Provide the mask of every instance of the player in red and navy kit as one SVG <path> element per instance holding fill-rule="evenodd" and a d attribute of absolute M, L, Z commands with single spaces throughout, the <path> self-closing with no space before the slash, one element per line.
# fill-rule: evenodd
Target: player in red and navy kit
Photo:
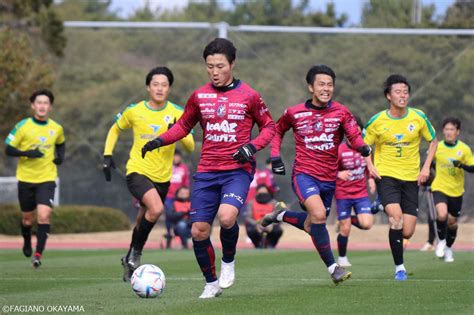
<path fill-rule="evenodd" d="M 368 173 L 365 160 L 360 153 L 353 149 L 349 143 L 345 142 L 339 146 L 338 159 L 338 166 L 339 165 L 336 183 L 335 197 L 336 201 L 339 224 L 340 229 L 337 240 L 339 256 L 337 263 L 343 267 L 350 267 L 351 265 L 346 255 L 347 251 L 347 247 L 351 224 L 360 229 L 369 230 L 373 224 L 373 216 L 371 211 L 372 205 L 367 193 L 367 181 Z M 368 180 L 371 193 L 375 193 L 375 180 L 369 176 Z M 360 132 L 363 128 L 362 122 L 356 117 Z M 356 215 L 351 217 L 352 209 L 354 209 Z"/>
<path fill-rule="evenodd" d="M 338 148 L 345 135 L 352 146 L 368 160 L 369 169 L 374 169 L 369 157 L 372 150 L 363 141 L 355 119 L 349 110 L 343 105 L 332 100 L 334 90 L 335 74 L 332 69 L 324 65 L 318 65 L 310 68 L 306 76 L 308 88 L 312 95 L 312 99 L 286 109 L 276 126 L 276 134 L 271 143 L 272 169 L 275 174 L 285 175 L 285 167 L 280 156 L 280 148 L 284 134 L 292 127 L 296 146 L 296 156 L 291 179 L 293 189 L 302 205 L 308 212 L 296 212 L 277 206 L 275 212 L 265 216 L 262 222 L 263 227 L 275 222 L 286 222 L 309 233 L 316 248 L 327 267 L 332 279 L 337 284 L 349 278 L 352 274 L 336 263 L 331 249 L 328 231 L 326 227 L 326 218 L 329 212 L 334 194 L 338 169 Z"/>
<path fill-rule="evenodd" d="M 182 154 L 180 150 L 176 149 L 173 157 L 172 174 L 170 181 L 169 189 L 164 204 L 166 216 L 165 224 L 167 232 L 165 236 L 167 241 L 166 248 L 171 248 L 172 233 L 171 232 L 173 223 L 171 219 L 173 210 L 173 204 L 177 190 L 182 187 L 190 187 L 190 174 L 188 166 L 182 161 Z"/>
<path fill-rule="evenodd" d="M 194 177 L 190 216 L 192 224 L 192 236 L 195 255 L 198 263 L 206 280 L 206 284 L 200 298 L 213 298 L 219 296 L 224 288 L 230 287 L 235 280 L 234 261 L 239 231 L 239 227 L 236 222 L 238 214 L 246 199 L 249 186 L 255 170 L 255 161 L 254 154 L 269 144 L 275 133 L 275 125 L 266 105 L 258 93 L 245 83 L 233 77 L 232 71 L 235 64 L 236 49 L 231 41 L 221 38 L 216 38 L 205 47 L 203 54 L 210 82 L 193 92 L 188 101 L 183 115 L 171 129 L 146 144 L 142 150 L 142 154 L 160 147 L 174 143 L 185 136 L 199 122 L 203 130 L 203 140 L 200 160 Z M 211 226 L 217 214 L 221 225 L 220 236 L 223 254 L 219 281 L 217 280 L 215 268 L 215 252 L 210 240 Z M 252 126 L 257 123 L 260 133 L 256 138 L 251 139 Z"/>

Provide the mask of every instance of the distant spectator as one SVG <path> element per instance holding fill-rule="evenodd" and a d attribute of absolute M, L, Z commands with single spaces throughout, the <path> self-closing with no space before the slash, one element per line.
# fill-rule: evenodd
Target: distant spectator
<path fill-rule="evenodd" d="M 180 237 L 183 249 L 188 249 L 188 240 L 191 235 L 191 223 L 189 219 L 189 212 L 191 208 L 190 195 L 190 191 L 189 187 L 183 186 L 176 191 L 175 197 L 173 202 L 172 211 L 169 217 L 174 226 L 174 231 L 175 235 Z"/>

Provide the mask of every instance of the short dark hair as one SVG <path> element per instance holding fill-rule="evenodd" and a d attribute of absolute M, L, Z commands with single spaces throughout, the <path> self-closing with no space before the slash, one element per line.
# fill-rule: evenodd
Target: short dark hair
<path fill-rule="evenodd" d="M 174 155 L 177 155 L 182 156 L 182 152 L 178 149 L 175 149 Z"/>
<path fill-rule="evenodd" d="M 442 125 L 443 128 L 449 123 L 453 124 L 456 128 L 456 129 L 460 130 L 461 128 L 461 123 L 460 119 L 453 117 L 448 117 L 443 120 Z"/>
<path fill-rule="evenodd" d="M 411 92 L 411 86 L 408 81 L 407 78 L 401 75 L 397 74 L 392 74 L 385 80 L 384 85 L 384 96 L 385 96 L 389 93 L 390 93 L 392 85 L 399 83 L 402 83 L 408 86 L 408 91 Z"/>
<path fill-rule="evenodd" d="M 235 61 L 236 57 L 236 52 L 237 50 L 234 45 L 230 40 L 223 38 L 216 38 L 208 44 L 205 48 L 203 52 L 203 57 L 205 61 L 209 55 L 220 54 L 224 54 L 226 57 L 229 63 L 231 64 Z"/>
<path fill-rule="evenodd" d="M 170 69 L 164 66 L 160 66 L 152 69 L 150 71 L 147 75 L 146 78 L 146 86 L 148 86 L 152 80 L 154 75 L 164 75 L 168 78 L 169 84 L 171 87 L 174 81 L 174 77 L 173 74 Z"/>
<path fill-rule="evenodd" d="M 315 78 L 317 74 L 325 74 L 331 76 L 333 80 L 333 84 L 335 84 L 336 78 L 335 72 L 329 67 L 325 65 L 321 64 L 319 65 L 315 65 L 310 68 L 307 73 L 306 77 L 306 81 L 309 85 L 313 85 Z"/>
<path fill-rule="evenodd" d="M 29 99 L 31 103 L 34 103 L 36 99 L 37 96 L 44 95 L 48 97 L 52 106 L 53 102 L 54 104 L 54 96 L 52 92 L 50 90 L 46 89 L 40 89 L 42 90 L 38 90 L 32 93 Z"/>

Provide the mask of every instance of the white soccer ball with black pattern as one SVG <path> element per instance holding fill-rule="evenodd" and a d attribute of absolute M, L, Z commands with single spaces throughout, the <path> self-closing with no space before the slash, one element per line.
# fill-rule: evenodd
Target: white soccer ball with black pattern
<path fill-rule="evenodd" d="M 164 289 L 166 284 L 166 280 L 165 275 L 162 270 L 158 267 L 154 265 L 150 264 L 144 264 L 137 268 L 134 272 L 131 278 L 131 286 L 133 290 L 139 297 L 144 298 L 155 298 L 161 295 Z"/>

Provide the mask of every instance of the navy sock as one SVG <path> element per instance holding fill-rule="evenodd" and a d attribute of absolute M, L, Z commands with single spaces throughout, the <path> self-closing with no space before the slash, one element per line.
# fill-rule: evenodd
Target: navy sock
<path fill-rule="evenodd" d="M 31 239 L 32 231 L 31 233 L 32 227 L 33 226 L 27 226 L 22 224 L 24 223 L 21 223 L 21 232 L 24 239 L 25 243 L 27 243 L 31 244 Z"/>
<path fill-rule="evenodd" d="M 215 254 L 214 249 L 211 242 L 209 238 L 202 241 L 197 241 L 193 239 L 193 246 L 196 259 L 206 280 L 207 283 L 213 282 L 217 280 L 215 266 Z"/>
<path fill-rule="evenodd" d="M 442 221 L 438 220 L 436 220 L 437 227 L 437 231 L 439 240 L 444 240 L 446 239 L 447 229 L 447 220 Z"/>
<path fill-rule="evenodd" d="M 332 252 L 330 243 L 329 234 L 325 223 L 320 224 L 311 224 L 310 230 L 310 234 L 313 242 L 321 258 L 328 267 L 335 263 L 335 260 Z"/>
<path fill-rule="evenodd" d="M 448 227 L 447 232 L 446 243 L 447 247 L 451 247 L 455 241 L 457 234 L 457 227 L 454 229 L 449 229 Z"/>
<path fill-rule="evenodd" d="M 222 260 L 227 263 L 233 262 L 236 252 L 236 247 L 238 239 L 239 233 L 239 227 L 236 222 L 230 229 L 226 229 L 221 226 L 220 233 L 220 238 L 222 246 L 223 257 Z"/>
<path fill-rule="evenodd" d="M 389 231 L 389 241 L 392 254 L 395 265 L 399 265 L 403 264 L 403 234 L 401 229 L 399 230 L 395 230 L 390 228 Z"/>
<path fill-rule="evenodd" d="M 351 215 L 351 224 L 356 227 L 360 229 L 362 229 L 359 222 L 358 217 L 353 215 L 352 217 Z"/>
<path fill-rule="evenodd" d="M 141 253 L 150 233 L 153 228 L 155 224 L 155 222 L 151 222 L 146 219 L 144 214 L 139 225 L 138 227 L 135 227 L 136 231 L 135 239 L 133 244 L 133 248 L 137 251 Z"/>
<path fill-rule="evenodd" d="M 348 236 L 343 236 L 342 234 L 338 234 L 337 240 L 338 248 L 338 252 L 340 257 L 345 257 L 347 252 Z"/>
<path fill-rule="evenodd" d="M 37 237 L 36 253 L 42 254 L 43 250 L 44 251 L 48 234 L 50 230 L 50 224 L 38 224 Z"/>
<path fill-rule="evenodd" d="M 304 230 L 304 223 L 307 217 L 307 213 L 305 212 L 286 211 L 283 217 L 283 222 L 289 223 L 290 224 L 301 230 Z"/>

